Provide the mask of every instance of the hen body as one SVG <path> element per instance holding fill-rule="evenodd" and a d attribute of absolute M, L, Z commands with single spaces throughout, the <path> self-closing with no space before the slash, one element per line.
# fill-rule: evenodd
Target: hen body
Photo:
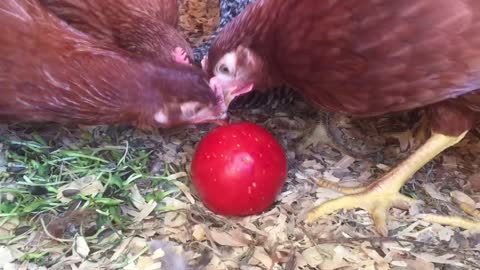
<path fill-rule="evenodd" d="M 121 123 L 132 124 L 143 128 L 166 127 L 183 124 L 191 124 L 222 119 L 224 115 L 224 105 L 221 95 L 217 95 L 209 86 L 203 71 L 192 66 L 173 63 L 166 67 L 149 63 L 139 59 L 133 55 L 110 44 L 101 42 L 69 26 L 43 8 L 36 0 L 5 0 L 0 2 L 0 90 L 0 116 L 1 120 L 46 121 L 80 124 L 112 124 Z"/>
<path fill-rule="evenodd" d="M 349 1 L 335 0 L 327 1 L 305 0 L 258 0 L 250 5 L 226 27 L 213 43 L 203 67 L 217 82 L 230 92 L 245 92 L 250 83 L 263 88 L 286 84 L 297 90 L 314 104 L 328 111 L 361 117 L 374 116 L 424 107 L 428 108 L 433 135 L 428 142 L 406 161 L 363 191 L 370 195 L 360 194 L 344 197 L 338 205 L 336 201 L 327 204 L 318 211 L 319 215 L 338 209 L 340 204 L 352 209 L 367 201 L 371 202 L 365 208 L 374 214 L 380 232 L 385 233 L 385 213 L 377 208 L 409 200 L 395 195 L 399 183 L 403 183 L 422 165 L 446 148 L 458 142 L 473 125 L 480 111 L 480 15 L 480 2 L 473 0 L 353 0 Z"/>
<path fill-rule="evenodd" d="M 316 104 L 327 110 L 358 116 L 369 116 L 412 109 L 448 100 L 461 106 L 476 110 L 475 100 L 480 101 L 480 94 L 476 91 L 480 86 L 480 2 L 465 0 L 436 0 L 371 1 L 317 1 L 313 0 L 295 1 L 259 0 L 251 5 L 224 30 L 213 45 L 209 55 L 209 63 L 215 63 L 226 53 L 241 45 L 251 48 L 265 64 L 258 84 L 272 86 L 287 84 L 299 91 Z M 467 94 L 469 96 L 451 100 Z"/>
<path fill-rule="evenodd" d="M 114 1 L 108 0 L 104 1 L 90 0 L 39 0 L 42 4 L 59 17 L 77 29 L 92 36 L 98 40 L 110 43 L 134 53 L 142 57 L 148 57 L 163 62 L 175 60 L 171 55 L 177 47 L 182 48 L 191 62 L 193 58 L 193 51 L 183 35 L 177 30 L 179 13 L 177 0 L 122 0 Z"/>

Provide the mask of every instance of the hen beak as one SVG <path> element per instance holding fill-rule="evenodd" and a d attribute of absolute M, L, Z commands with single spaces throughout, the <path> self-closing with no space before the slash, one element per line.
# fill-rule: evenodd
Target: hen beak
<path fill-rule="evenodd" d="M 220 116 L 215 118 L 208 121 L 202 121 L 207 123 L 216 125 L 217 126 L 225 126 L 230 124 L 230 118 L 227 111 L 226 111 Z"/>
<path fill-rule="evenodd" d="M 251 83 L 244 85 L 240 84 L 236 84 L 234 83 L 226 92 L 226 94 L 224 90 L 225 98 L 227 106 L 237 97 L 241 95 L 245 94 L 249 92 L 253 89 L 254 85 L 255 84 Z"/>
<path fill-rule="evenodd" d="M 224 119 L 221 119 L 213 121 L 212 123 L 219 126 L 225 126 L 230 124 L 230 119 L 228 118 Z"/>
<path fill-rule="evenodd" d="M 253 89 L 254 85 L 255 84 L 251 83 L 246 84 L 242 82 L 235 81 L 231 83 L 226 87 L 224 87 L 218 79 L 217 77 L 212 77 L 210 80 L 210 86 L 216 93 L 221 94 L 223 95 L 225 104 L 228 109 L 229 104 L 236 98 L 236 97 L 249 92 Z"/>

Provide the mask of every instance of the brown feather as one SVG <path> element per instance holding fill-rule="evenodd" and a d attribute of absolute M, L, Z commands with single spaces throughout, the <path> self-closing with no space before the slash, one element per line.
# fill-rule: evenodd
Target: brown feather
<path fill-rule="evenodd" d="M 31 121 L 52 121 L 62 123 L 89 124 L 104 124 L 127 123 L 143 127 L 166 127 L 183 124 L 189 124 L 219 119 L 224 117 L 224 105 L 220 97 L 210 89 L 204 72 L 195 67 L 182 64 L 169 64 L 168 68 L 142 61 L 131 54 L 108 44 L 100 42 L 64 23 L 55 16 L 50 14 L 34 0 L 2 0 L 0 4 L 0 86 L 2 93 L 0 97 L 0 119 Z M 181 111 L 182 105 L 196 103 L 206 111 L 201 115 Z M 158 112 L 162 113 L 163 121 L 156 120 L 155 116 Z"/>
<path fill-rule="evenodd" d="M 179 13 L 177 0 L 118 0 L 114 1 L 80 0 L 39 0 L 42 4 L 59 17 L 77 29 L 91 35 L 95 38 L 115 45 L 141 56 L 149 57 L 164 62 L 173 60 L 172 53 L 177 46 L 184 49 L 192 62 L 193 58 L 193 51 L 183 35 L 177 28 L 178 24 Z"/>
<path fill-rule="evenodd" d="M 472 122 L 469 111 L 477 111 L 480 106 L 480 61 L 480 2 L 475 0 L 353 0 L 349 1 L 337 0 L 320 1 L 316 0 L 259 0 L 251 5 L 224 29 L 212 46 L 208 58 L 207 70 L 213 75 L 213 68 L 222 56 L 233 50 L 240 44 L 250 49 L 259 56 L 267 67 L 263 69 L 262 79 L 256 79 L 256 83 L 272 82 L 276 85 L 286 84 L 298 90 L 315 103 L 326 110 L 359 116 L 371 116 L 423 107 L 429 105 L 442 106 L 441 112 L 454 108 L 456 117 L 465 116 L 466 121 L 457 121 L 459 128 L 445 128 L 444 132 L 449 134 L 470 128 Z M 442 131 L 442 127 L 438 124 L 436 129 Z M 431 113 L 437 117 L 442 117 L 437 113 Z"/>

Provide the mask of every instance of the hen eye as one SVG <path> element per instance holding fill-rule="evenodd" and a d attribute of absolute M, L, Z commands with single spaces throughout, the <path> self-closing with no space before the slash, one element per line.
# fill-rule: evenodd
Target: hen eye
<path fill-rule="evenodd" d="M 219 71 L 224 74 L 229 74 L 230 72 L 229 68 L 225 65 L 223 64 L 219 67 Z"/>

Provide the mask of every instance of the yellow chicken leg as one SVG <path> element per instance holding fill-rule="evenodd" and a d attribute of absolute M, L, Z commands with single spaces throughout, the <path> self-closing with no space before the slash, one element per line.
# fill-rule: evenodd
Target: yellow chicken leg
<path fill-rule="evenodd" d="M 430 214 L 422 215 L 424 220 L 432 223 L 436 223 L 444 225 L 460 227 L 464 229 L 473 231 L 477 232 L 480 231 L 480 211 L 475 208 L 475 202 L 469 198 L 465 198 L 461 196 L 452 196 L 453 202 L 463 210 L 466 214 L 470 215 L 473 219 L 466 218 L 457 216 L 447 216 L 435 214 Z"/>
<path fill-rule="evenodd" d="M 402 186 L 422 167 L 447 148 L 456 144 L 463 139 L 467 131 L 458 136 L 448 136 L 435 133 L 418 149 L 404 161 L 385 175 L 366 187 L 362 188 L 349 188 L 335 187 L 331 184 L 325 185 L 325 182 L 319 182 L 320 185 L 335 189 L 345 193 L 350 194 L 340 198 L 328 201 L 313 210 L 308 214 L 306 222 L 310 223 L 321 217 L 343 208 L 344 209 L 362 208 L 366 210 L 371 214 L 374 221 L 377 232 L 384 236 L 388 236 L 388 231 L 386 223 L 388 210 L 391 206 L 402 207 L 407 206 L 416 200 L 398 193 Z"/>

